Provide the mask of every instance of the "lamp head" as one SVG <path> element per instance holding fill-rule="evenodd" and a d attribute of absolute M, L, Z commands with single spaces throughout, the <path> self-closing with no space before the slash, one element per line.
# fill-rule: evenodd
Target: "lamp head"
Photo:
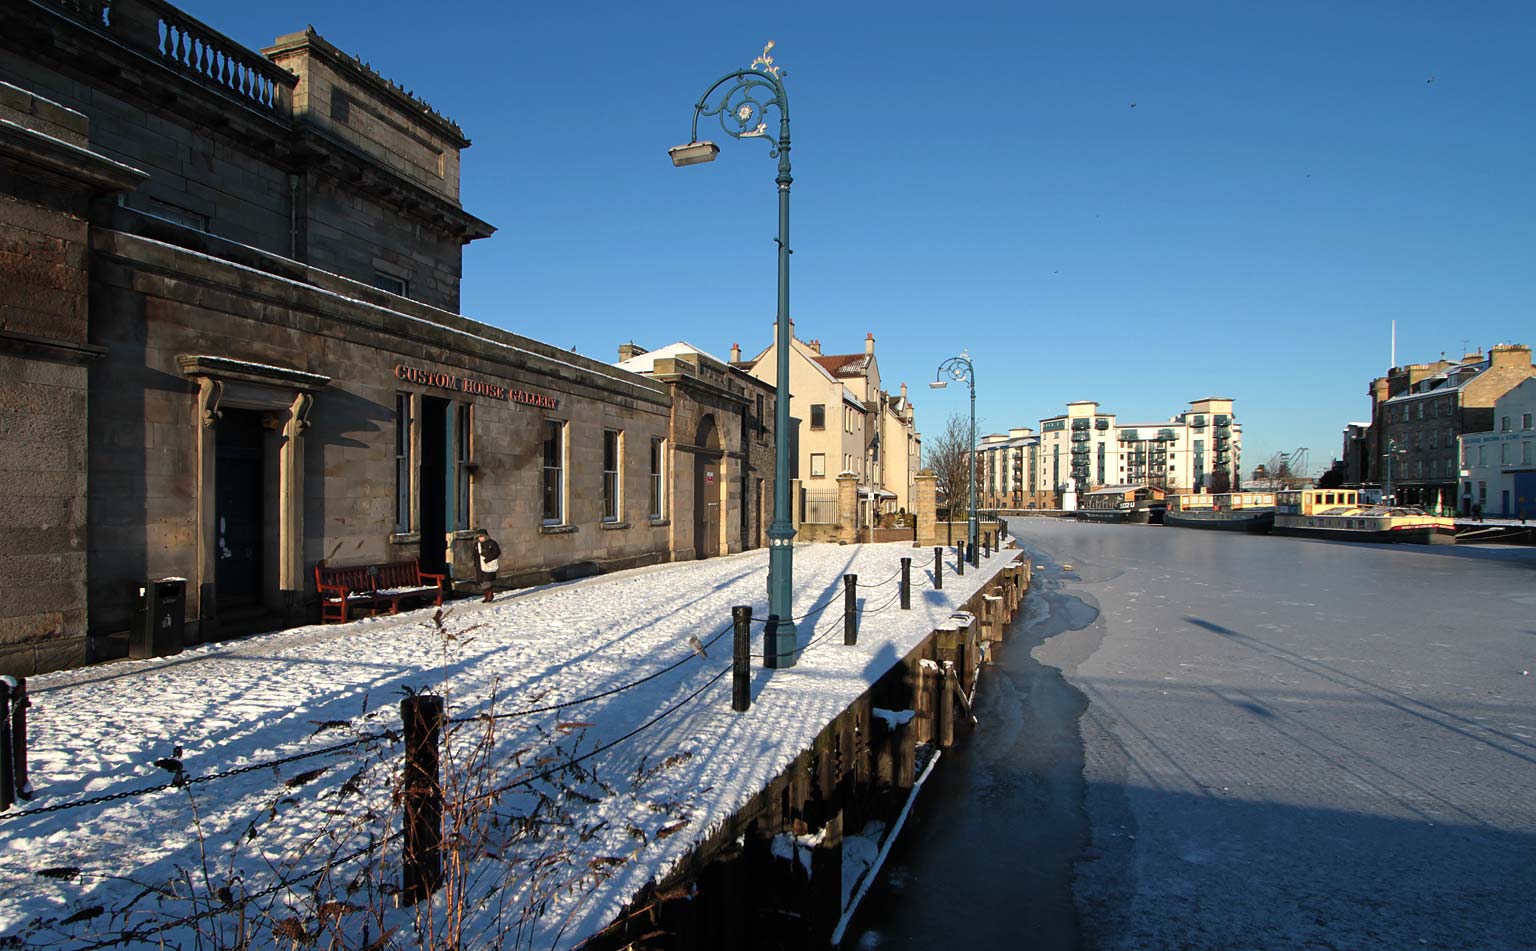
<path fill-rule="evenodd" d="M 929 383 L 930 388 L 937 390 L 941 390 L 947 388 L 948 384 L 948 381 L 943 381 L 937 380 Z"/>
<path fill-rule="evenodd" d="M 681 167 L 713 161 L 719 151 L 719 147 L 710 141 L 696 142 L 670 148 L 668 152 L 675 167 Z"/>

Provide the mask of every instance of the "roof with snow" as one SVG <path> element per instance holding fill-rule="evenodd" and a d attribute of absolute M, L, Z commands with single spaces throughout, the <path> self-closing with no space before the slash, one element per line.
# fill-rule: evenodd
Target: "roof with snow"
<path fill-rule="evenodd" d="M 870 356 L 864 353 L 839 355 L 818 355 L 811 359 L 836 377 L 854 377 L 863 376 L 869 368 Z"/>
<path fill-rule="evenodd" d="M 618 368 L 637 373 L 650 374 L 655 372 L 655 361 L 659 358 L 675 358 L 680 356 L 695 355 L 705 358 L 723 367 L 729 366 L 728 361 L 723 360 L 685 341 L 679 341 L 656 350 L 643 353 L 614 364 Z"/>

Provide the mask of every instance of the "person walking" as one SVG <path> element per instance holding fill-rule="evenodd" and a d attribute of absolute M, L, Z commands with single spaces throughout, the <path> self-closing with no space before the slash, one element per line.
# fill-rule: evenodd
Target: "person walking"
<path fill-rule="evenodd" d="M 489 603 L 494 599 L 493 586 L 499 570 L 499 558 L 501 550 L 497 542 L 489 536 L 488 531 L 482 528 L 476 532 L 477 577 L 483 588 L 483 602 Z"/>

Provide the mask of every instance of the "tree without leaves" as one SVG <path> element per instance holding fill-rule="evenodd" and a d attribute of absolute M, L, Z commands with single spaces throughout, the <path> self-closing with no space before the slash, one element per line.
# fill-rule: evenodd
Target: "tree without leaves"
<path fill-rule="evenodd" d="M 952 514 L 959 508 L 968 508 L 969 500 L 966 489 L 969 476 L 970 428 L 969 418 L 954 414 L 948 418 L 944 428 L 937 437 L 925 442 L 924 451 L 926 468 L 932 471 L 936 477 L 938 490 L 948 502 Z"/>

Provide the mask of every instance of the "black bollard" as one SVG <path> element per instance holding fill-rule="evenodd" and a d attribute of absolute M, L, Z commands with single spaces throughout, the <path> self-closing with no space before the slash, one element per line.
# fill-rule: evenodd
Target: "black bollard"
<path fill-rule="evenodd" d="M 934 547 L 935 590 L 943 590 L 943 549 L 940 547 Z"/>
<path fill-rule="evenodd" d="M 401 701 L 401 714 L 405 729 L 406 759 L 404 774 L 404 844 L 401 905 L 412 905 L 429 897 L 442 881 L 441 826 L 443 804 L 439 773 L 439 741 L 445 704 L 441 697 L 423 694 L 410 696 Z"/>
<path fill-rule="evenodd" d="M 857 575 L 851 574 L 845 574 L 843 578 L 845 590 L 844 619 L 844 645 L 857 645 L 857 605 L 856 601 Z"/>
<path fill-rule="evenodd" d="M 990 533 L 982 533 L 983 553 L 983 557 L 989 559 L 991 556 L 991 538 Z"/>
<path fill-rule="evenodd" d="M 957 576 L 964 576 L 965 570 L 965 544 L 962 540 L 957 550 Z"/>
<path fill-rule="evenodd" d="M 732 610 L 734 629 L 733 656 L 733 680 L 732 703 L 733 710 L 737 712 L 746 712 L 751 705 L 750 686 L 750 627 L 752 620 L 752 606 L 735 606 Z"/>
<path fill-rule="evenodd" d="M 911 581 L 910 577 L 911 557 L 901 557 L 900 608 L 904 610 L 911 610 Z"/>
<path fill-rule="evenodd" d="M 29 782 L 27 752 L 27 718 L 26 709 L 32 705 L 27 692 L 26 678 L 21 677 L 11 699 L 11 731 L 13 779 L 16 795 L 19 799 L 29 800 L 33 797 Z"/>
<path fill-rule="evenodd" d="M 969 561 L 972 567 L 979 567 L 978 551 L 978 547 L 976 543 L 967 541 L 967 546 Z"/>
<path fill-rule="evenodd" d="M 14 792 L 15 788 L 12 759 L 11 724 L 10 716 L 11 702 L 11 688 L 9 678 L 0 678 L 0 811 L 8 810 L 15 800 Z"/>

